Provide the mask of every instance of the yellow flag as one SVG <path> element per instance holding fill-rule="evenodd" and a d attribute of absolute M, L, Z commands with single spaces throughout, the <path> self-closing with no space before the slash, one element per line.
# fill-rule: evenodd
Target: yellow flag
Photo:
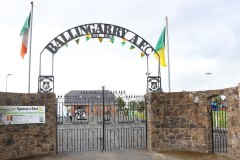
<path fill-rule="evenodd" d="M 166 61 L 165 61 L 165 53 L 164 53 L 164 48 L 161 49 L 159 51 L 157 51 L 157 53 L 154 54 L 155 57 L 159 61 L 159 56 L 160 56 L 160 64 L 161 66 L 166 67 L 167 65 L 166 65 Z M 159 56 L 158 55 L 159 55 Z"/>
<path fill-rule="evenodd" d="M 165 51 L 165 26 L 162 32 L 155 48 L 155 49 L 157 53 L 154 54 L 155 58 L 159 61 L 160 59 L 160 62 L 159 62 L 161 66 L 166 67 L 165 56 L 164 49 Z"/>

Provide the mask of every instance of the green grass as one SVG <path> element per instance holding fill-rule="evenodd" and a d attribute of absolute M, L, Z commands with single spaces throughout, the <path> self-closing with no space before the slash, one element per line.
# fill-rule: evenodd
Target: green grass
<path fill-rule="evenodd" d="M 145 119 L 145 112 L 131 111 L 130 110 L 130 115 L 136 117 L 140 119 Z"/>
<path fill-rule="evenodd" d="M 212 117 L 213 127 L 216 128 L 226 128 L 227 126 L 227 112 L 224 110 L 220 110 L 218 111 L 212 111 Z"/>

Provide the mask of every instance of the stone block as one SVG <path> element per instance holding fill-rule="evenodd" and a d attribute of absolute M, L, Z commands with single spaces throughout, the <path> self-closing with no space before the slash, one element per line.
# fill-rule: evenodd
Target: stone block
<path fill-rule="evenodd" d="M 212 96 L 223 95 L 227 96 L 227 114 L 228 120 L 227 124 L 228 130 L 228 155 L 234 159 L 239 158 L 240 152 L 240 128 L 240 101 L 239 103 L 240 96 L 240 82 L 237 87 L 229 88 L 220 90 L 216 90 L 196 92 L 163 93 L 154 93 L 155 97 L 153 97 L 151 107 L 149 108 L 154 108 L 158 113 L 150 111 L 150 113 L 154 113 L 151 118 L 154 125 L 154 121 L 161 123 L 157 128 L 159 132 L 154 132 L 155 134 L 159 134 L 159 143 L 155 144 L 155 149 L 180 150 L 206 152 L 206 153 L 211 152 L 211 135 L 212 137 L 211 119 L 209 109 Z M 194 97 L 198 97 L 198 104 L 194 103 Z M 154 126 L 152 128 L 154 131 Z"/>
<path fill-rule="evenodd" d="M 29 157 L 35 157 L 44 154 L 41 152 L 43 149 L 43 144 L 49 144 L 46 148 L 47 149 L 44 153 L 45 154 L 55 153 L 56 149 L 55 145 L 56 143 L 56 123 L 54 118 L 56 114 L 55 107 L 55 94 L 33 94 L 11 93 L 0 93 L 0 105 L 4 105 L 15 106 L 13 105 L 21 106 L 43 105 L 47 108 L 46 112 L 46 117 L 52 117 L 46 120 L 45 124 L 30 124 L 16 125 L 0 126 L 0 159 L 26 159 Z M 53 114 L 50 116 L 48 115 Z"/>

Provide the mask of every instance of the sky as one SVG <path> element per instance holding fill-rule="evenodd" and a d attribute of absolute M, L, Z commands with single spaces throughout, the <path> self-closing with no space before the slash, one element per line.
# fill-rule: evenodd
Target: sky
<path fill-rule="evenodd" d="M 161 67 L 162 88 L 164 92 L 168 92 L 168 67 L 170 66 L 170 77 L 171 92 L 188 91 L 198 91 L 227 88 L 237 86 L 240 81 L 240 76 L 239 72 L 240 66 L 239 59 L 240 61 L 240 1 L 236 0 L 160 0 L 123 0 L 119 1 L 105 0 L 67 0 L 33 0 L 34 5 L 33 10 L 33 17 L 31 63 L 31 84 L 30 93 L 36 93 L 38 89 L 39 63 L 40 52 L 51 40 L 61 33 L 73 27 L 90 23 L 105 23 L 117 25 L 132 31 L 144 38 L 150 44 L 155 47 L 161 33 L 166 24 L 165 17 L 168 16 L 169 43 L 169 53 L 170 63 L 165 67 Z M 145 94 L 147 83 L 147 62 L 146 57 L 141 58 L 139 49 L 129 50 L 131 43 L 127 43 L 124 47 L 121 44 L 121 39 L 117 37 L 113 44 L 106 39 L 100 44 L 97 39 L 92 39 L 87 42 L 83 36 L 78 45 L 73 41 L 69 42 L 67 47 L 63 47 L 54 55 L 54 64 L 55 94 L 64 94 L 72 90 L 101 90 L 102 86 L 109 90 L 123 90 L 130 94 Z M 31 9 L 31 1 L 27 0 L 23 1 L 15 0 L 0 0 L 0 43 L 1 47 L 0 70 L 0 92 L 7 92 L 28 93 L 29 52 L 23 60 L 20 56 L 21 41 L 20 32 L 24 22 L 28 15 Z M 43 70 L 42 75 L 48 75 L 51 70 L 51 53 L 44 53 L 43 64 Z M 149 57 L 149 70 L 152 76 L 157 76 L 158 68 L 158 63 L 152 54 Z M 208 75 L 205 73 L 213 73 Z"/>

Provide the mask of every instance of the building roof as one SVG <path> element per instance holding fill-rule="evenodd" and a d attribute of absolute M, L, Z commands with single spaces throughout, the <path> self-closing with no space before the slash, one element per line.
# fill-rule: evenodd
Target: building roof
<path fill-rule="evenodd" d="M 64 103 L 66 106 L 71 105 L 85 105 L 90 104 L 88 105 L 97 104 L 102 104 L 103 98 L 103 91 L 101 90 L 72 90 L 65 94 L 64 99 Z M 105 104 L 111 103 L 111 104 L 115 102 L 116 99 L 114 93 L 108 90 L 105 90 L 104 92 L 104 96 Z"/>

